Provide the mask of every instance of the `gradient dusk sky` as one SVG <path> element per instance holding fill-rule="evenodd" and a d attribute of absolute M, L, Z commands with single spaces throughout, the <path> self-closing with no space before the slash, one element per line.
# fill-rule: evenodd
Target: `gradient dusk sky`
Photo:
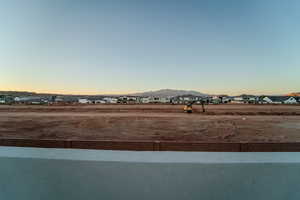
<path fill-rule="evenodd" d="M 294 0 L 172 0 L 33 0 L 0 0 L 0 90 L 16 90 L 42 92 L 74 93 L 79 94 L 128 93 L 167 88 L 176 89 L 190 89 L 212 94 L 224 93 L 233 95 L 242 93 L 263 94 L 285 94 L 291 92 L 300 92 L 300 0 Z"/>

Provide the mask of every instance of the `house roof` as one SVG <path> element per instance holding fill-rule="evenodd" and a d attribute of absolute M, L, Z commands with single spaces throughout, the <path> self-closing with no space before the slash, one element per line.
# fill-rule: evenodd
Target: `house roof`
<path fill-rule="evenodd" d="M 276 102 L 282 102 L 287 100 L 292 97 L 288 96 L 265 96 L 268 97 L 271 101 Z"/>

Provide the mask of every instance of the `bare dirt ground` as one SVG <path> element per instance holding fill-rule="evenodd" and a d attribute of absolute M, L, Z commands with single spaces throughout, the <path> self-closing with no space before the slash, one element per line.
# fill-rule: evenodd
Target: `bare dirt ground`
<path fill-rule="evenodd" d="M 228 105 L 212 105 L 206 106 L 207 110 L 205 114 L 201 113 L 201 106 L 194 106 L 196 112 L 192 114 L 182 113 L 182 105 L 101 105 L 79 106 L 0 106 L 0 138 L 56 139 L 91 140 L 149 140 L 178 141 L 221 142 L 300 142 L 300 106 L 296 105 L 238 105 L 230 104 Z"/>
<path fill-rule="evenodd" d="M 64 106 L 42 106 L 34 105 L 36 106 L 16 105 L 12 106 L 0 105 L 0 112 L 61 112 L 86 112 L 109 113 L 113 113 L 117 112 L 130 113 L 134 112 L 135 113 L 182 113 L 183 105 L 156 105 L 158 104 L 151 105 L 147 104 L 143 105 L 86 105 Z M 222 104 L 220 105 L 206 105 L 206 115 L 300 115 L 300 105 L 262 105 L 240 104 Z M 193 106 L 195 114 L 199 113 L 203 114 L 202 109 L 200 105 L 195 105 Z"/>

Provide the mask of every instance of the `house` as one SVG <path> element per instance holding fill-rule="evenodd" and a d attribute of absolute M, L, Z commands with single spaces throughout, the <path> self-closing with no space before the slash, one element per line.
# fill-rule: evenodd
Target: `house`
<path fill-rule="evenodd" d="M 258 102 L 258 100 L 257 96 L 252 95 L 248 95 L 244 94 L 243 96 L 242 94 L 242 97 L 244 101 L 244 103 L 246 103 L 253 104 Z"/>
<path fill-rule="evenodd" d="M 160 100 L 161 103 L 170 103 L 171 101 L 172 100 L 168 97 L 161 97 Z"/>
<path fill-rule="evenodd" d="M 4 95 L 1 95 L 0 98 L 0 104 L 5 104 L 6 103 L 6 99 Z"/>
<path fill-rule="evenodd" d="M 137 96 L 122 96 L 118 98 L 118 101 L 119 103 L 123 103 L 128 104 L 126 103 L 132 104 L 141 103 L 141 97 Z"/>
<path fill-rule="evenodd" d="M 126 104 L 127 102 L 127 96 L 120 96 L 118 99 L 117 103 L 122 103 Z M 106 97 L 108 98 L 104 98 L 107 102 L 111 101 L 111 97 Z"/>
<path fill-rule="evenodd" d="M 64 100 L 62 96 L 53 96 L 52 98 L 52 102 L 59 103 L 60 102 L 64 102 Z"/>
<path fill-rule="evenodd" d="M 14 100 L 16 103 L 25 104 L 37 105 L 46 104 L 49 102 L 47 98 L 42 97 L 38 96 L 30 96 L 28 97 L 16 97 Z"/>
<path fill-rule="evenodd" d="M 230 97 L 226 95 L 218 95 L 214 96 L 208 97 L 203 98 L 204 102 L 215 104 L 219 104 L 226 103 L 235 102 L 234 99 L 234 97 Z M 238 102 L 240 102 L 239 100 Z"/>
<path fill-rule="evenodd" d="M 71 104 L 78 103 L 78 97 L 74 96 L 65 96 L 62 98 L 64 103 L 65 103 Z"/>
<path fill-rule="evenodd" d="M 239 95 L 241 96 L 237 96 L 233 97 L 232 102 L 233 103 L 249 103 L 249 101 L 255 101 L 255 96 L 245 95 Z"/>
<path fill-rule="evenodd" d="M 258 97 L 250 97 L 247 99 L 247 103 L 252 104 L 257 104 L 258 100 Z"/>
<path fill-rule="evenodd" d="M 258 99 L 258 97 L 257 96 L 244 94 L 243 95 L 237 96 L 232 97 L 232 101 L 230 102 L 235 103 L 247 103 L 252 104 L 257 103 Z"/>
<path fill-rule="evenodd" d="M 222 103 L 222 98 L 221 98 L 218 96 L 214 96 L 212 97 L 210 102 L 214 104 L 218 104 Z"/>
<path fill-rule="evenodd" d="M 16 103 L 25 104 L 31 104 L 36 105 L 43 104 L 47 103 L 47 100 L 43 99 L 42 97 L 34 96 L 29 96 L 27 97 L 15 97 L 14 100 Z"/>
<path fill-rule="evenodd" d="M 170 99 L 170 103 L 173 104 L 180 104 L 179 99 L 175 98 L 177 97 L 173 97 Z"/>
<path fill-rule="evenodd" d="M 190 102 L 201 103 L 201 101 L 205 98 L 201 96 L 189 95 L 181 95 L 179 96 L 173 97 L 171 100 L 172 103 L 177 104 L 184 104 Z"/>
<path fill-rule="evenodd" d="M 160 97 L 156 97 L 152 96 L 151 98 L 150 96 L 150 103 L 160 103 L 161 102 L 161 98 Z"/>
<path fill-rule="evenodd" d="M 127 99 L 127 103 L 133 104 L 138 103 L 140 103 L 140 97 L 136 96 L 128 96 Z"/>
<path fill-rule="evenodd" d="M 55 103 L 66 103 L 70 104 L 73 103 L 77 103 L 79 102 L 79 98 L 75 96 L 51 96 L 49 100 L 50 102 Z"/>
<path fill-rule="evenodd" d="M 297 104 L 298 103 L 296 98 L 294 97 L 289 97 L 288 99 L 283 102 L 286 104 Z"/>
<path fill-rule="evenodd" d="M 119 99 L 115 97 L 105 97 L 101 100 L 103 100 L 107 103 L 116 104 L 114 103 L 119 103 Z"/>
<path fill-rule="evenodd" d="M 78 102 L 81 104 L 87 104 L 91 103 L 91 101 L 85 98 L 82 98 L 78 99 Z"/>
<path fill-rule="evenodd" d="M 154 97 L 150 97 L 150 103 L 170 103 L 171 99 L 168 97 L 160 97 L 152 96 Z"/>
<path fill-rule="evenodd" d="M 105 100 L 97 99 L 99 100 L 94 100 L 93 103 L 96 104 L 105 104 L 107 102 Z"/>
<path fill-rule="evenodd" d="M 219 103 L 227 103 L 231 102 L 232 99 L 227 95 L 219 95 L 218 97 L 220 98 L 221 102 Z"/>
<path fill-rule="evenodd" d="M 151 99 L 151 97 L 141 97 L 140 99 L 140 103 L 150 103 Z"/>
<path fill-rule="evenodd" d="M 88 99 L 91 104 L 102 104 L 106 103 L 106 100 L 105 102 L 104 97 L 100 96 L 89 96 L 85 98 Z"/>
<path fill-rule="evenodd" d="M 295 97 L 287 96 L 264 96 L 260 97 L 260 99 L 261 104 L 262 103 L 277 104 L 294 104 L 298 103 Z"/>
<path fill-rule="evenodd" d="M 237 96 L 233 97 L 233 98 L 231 102 L 234 103 L 244 103 L 244 100 L 242 96 Z"/>

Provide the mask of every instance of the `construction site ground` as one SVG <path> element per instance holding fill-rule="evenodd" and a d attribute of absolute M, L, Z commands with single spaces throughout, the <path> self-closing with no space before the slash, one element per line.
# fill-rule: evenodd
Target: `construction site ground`
<path fill-rule="evenodd" d="M 166 141 L 191 142 L 300 142 L 300 105 L 260 105 L 238 104 L 225 104 L 223 105 L 206 105 L 206 112 L 203 113 L 200 105 L 193 106 L 195 112 L 191 114 L 183 113 L 183 105 L 99 105 L 45 106 L 35 105 L 0 105 L 0 138 L 23 139 L 43 139 L 66 140 L 110 140 L 143 141 Z"/>

